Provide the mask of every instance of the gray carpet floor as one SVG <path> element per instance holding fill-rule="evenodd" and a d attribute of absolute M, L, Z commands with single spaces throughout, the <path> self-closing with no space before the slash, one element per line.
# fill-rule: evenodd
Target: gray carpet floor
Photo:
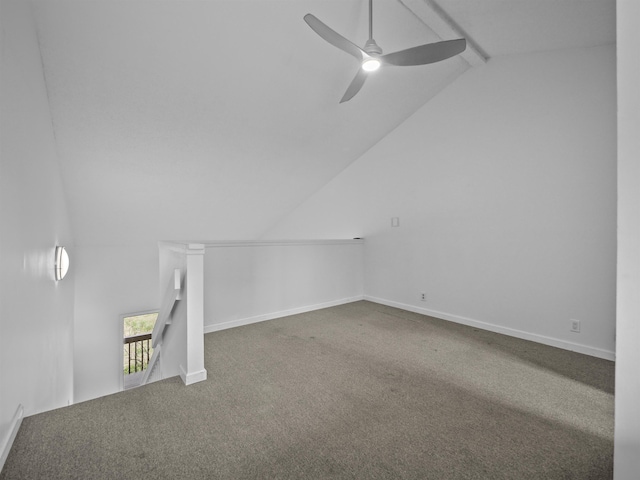
<path fill-rule="evenodd" d="M 205 479 L 612 479 L 613 450 L 614 366 L 612 362 L 480 330 L 364 301 L 208 334 L 205 338 L 207 381 L 185 387 L 177 377 L 131 390 L 25 418 L 1 474 L 0 479 L 121 479 L 128 478 Z"/>

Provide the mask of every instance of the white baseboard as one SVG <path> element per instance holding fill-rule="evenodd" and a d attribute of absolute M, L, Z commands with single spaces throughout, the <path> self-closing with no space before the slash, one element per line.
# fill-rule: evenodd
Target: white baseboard
<path fill-rule="evenodd" d="M 195 372 L 186 373 L 182 365 L 180 365 L 180 376 L 183 381 L 184 385 L 190 385 L 199 382 L 207 380 L 207 370 L 203 369 Z"/>
<path fill-rule="evenodd" d="M 24 407 L 20 404 L 17 409 L 11 422 L 9 431 L 6 436 L 2 441 L 0 448 L 0 472 L 3 468 L 21 424 L 24 414 Z"/>
<path fill-rule="evenodd" d="M 260 322 L 288 316 L 298 314 L 330 307 L 363 300 L 365 295 L 358 295 L 324 303 L 290 309 L 241 319 L 214 324 L 204 326 L 204 333 L 208 333 Z"/>
<path fill-rule="evenodd" d="M 371 296 L 365 295 L 363 299 L 373 302 L 433 317 L 489 331 L 543 344 L 600 358 L 615 361 L 615 352 L 588 346 L 524 331 L 492 324 L 469 318 L 411 305 Z"/>

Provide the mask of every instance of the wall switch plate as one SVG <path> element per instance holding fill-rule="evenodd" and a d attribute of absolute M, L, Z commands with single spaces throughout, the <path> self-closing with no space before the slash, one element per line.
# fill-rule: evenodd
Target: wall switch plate
<path fill-rule="evenodd" d="M 391 226 L 394 227 L 399 227 L 399 217 L 392 217 L 391 222 Z"/>
<path fill-rule="evenodd" d="M 570 331 L 576 333 L 580 333 L 580 320 L 571 319 L 570 322 L 571 322 L 570 327 Z"/>

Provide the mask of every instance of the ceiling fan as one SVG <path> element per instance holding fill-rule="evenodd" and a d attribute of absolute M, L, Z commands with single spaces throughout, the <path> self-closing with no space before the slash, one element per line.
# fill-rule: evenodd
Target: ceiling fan
<path fill-rule="evenodd" d="M 311 14 L 304 15 L 304 20 L 319 36 L 329 43 L 355 57 L 360 63 L 360 68 L 339 103 L 346 102 L 355 96 L 362 87 L 369 73 L 374 71 L 383 66 L 406 66 L 423 65 L 441 61 L 456 55 L 464 51 L 466 47 L 466 42 L 464 38 L 421 45 L 392 53 L 382 55 L 382 50 L 373 39 L 372 28 L 372 0 L 369 0 L 369 38 L 362 49 L 333 30 Z"/>

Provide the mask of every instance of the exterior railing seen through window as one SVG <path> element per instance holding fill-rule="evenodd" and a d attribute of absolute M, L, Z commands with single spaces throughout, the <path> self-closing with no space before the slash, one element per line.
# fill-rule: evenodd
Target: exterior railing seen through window
<path fill-rule="evenodd" d="M 126 337 L 124 337 L 124 373 L 129 374 L 145 370 L 153 353 L 151 341 L 152 337 L 152 333 L 147 333 Z"/>

